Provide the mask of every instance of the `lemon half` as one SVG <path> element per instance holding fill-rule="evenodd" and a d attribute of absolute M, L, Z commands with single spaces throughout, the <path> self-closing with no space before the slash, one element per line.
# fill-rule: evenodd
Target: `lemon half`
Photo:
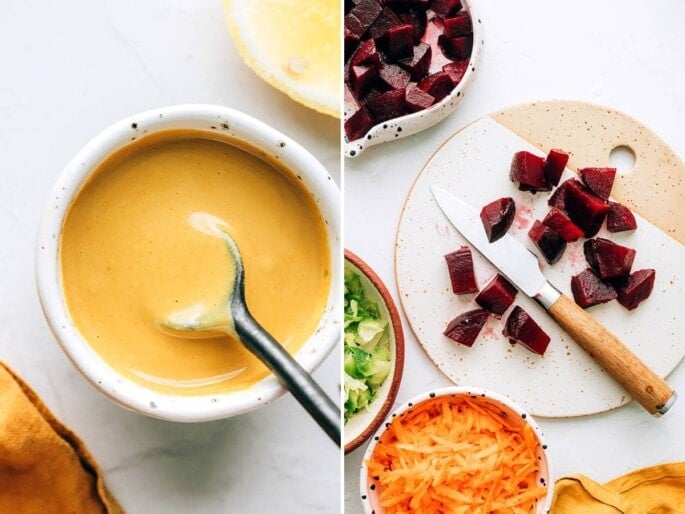
<path fill-rule="evenodd" d="M 240 54 L 247 64 L 263 79 L 295 100 L 317 111 L 339 118 L 342 92 L 341 31 L 341 0 L 223 0 L 229 30 Z"/>

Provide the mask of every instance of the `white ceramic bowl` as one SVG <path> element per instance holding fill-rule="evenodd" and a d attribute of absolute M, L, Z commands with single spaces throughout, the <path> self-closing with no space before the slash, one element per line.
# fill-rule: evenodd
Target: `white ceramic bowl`
<path fill-rule="evenodd" d="M 451 386 L 430 391 L 417 396 L 405 402 L 390 415 L 374 436 L 365 453 L 362 463 L 360 479 L 361 500 L 366 514 L 383 514 L 384 510 L 379 504 L 377 496 L 378 488 L 374 486 L 375 482 L 369 475 L 366 463 L 371 457 L 377 442 L 389 425 L 393 418 L 424 401 L 429 401 L 442 396 L 453 395 L 466 395 L 475 397 L 479 400 L 494 403 L 504 410 L 513 413 L 532 428 L 538 439 L 538 458 L 540 462 L 540 469 L 537 475 L 538 483 L 547 488 L 547 493 L 545 497 L 537 502 L 535 514 L 544 514 L 548 513 L 553 495 L 553 474 L 547 446 L 542 431 L 533 418 L 506 396 L 482 388 L 463 386 Z"/>
<path fill-rule="evenodd" d="M 482 22 L 472 0 L 462 0 L 463 7 L 471 15 L 473 30 L 473 47 L 467 70 L 461 80 L 449 95 L 427 109 L 388 120 L 374 126 L 360 139 L 349 141 L 345 138 L 344 153 L 346 157 L 351 158 L 357 157 L 368 148 L 384 142 L 393 141 L 417 133 L 438 123 L 451 114 L 463 98 L 480 64 L 481 54 L 484 42 Z"/>
<path fill-rule="evenodd" d="M 361 445 L 375 432 L 386 417 L 393 405 L 399 388 L 403 372 L 404 360 L 404 335 L 398 310 L 388 290 L 378 275 L 360 258 L 349 250 L 345 250 L 345 265 L 360 274 L 365 295 L 369 299 L 378 305 L 381 318 L 388 320 L 390 354 L 391 368 L 388 376 L 378 390 L 376 399 L 364 410 L 357 413 L 343 426 L 343 439 L 345 455 Z"/>
<path fill-rule="evenodd" d="M 44 314 L 58 342 L 71 361 L 85 377 L 113 401 L 131 410 L 161 419 L 184 422 L 194 422 L 224 418 L 250 411 L 266 404 L 286 392 L 272 374 L 248 389 L 229 393 L 200 396 L 167 395 L 150 390 L 129 380 L 118 373 L 99 356 L 82 336 L 70 318 L 62 290 L 59 251 L 60 236 L 64 218 L 72 201 L 84 182 L 105 158 L 130 142 L 160 131 L 179 129 L 191 129 L 213 134 L 224 134 L 246 142 L 279 160 L 299 177 L 310 192 L 326 222 L 332 261 L 332 281 L 325 311 L 314 333 L 295 356 L 299 363 L 311 373 L 339 341 L 342 312 L 342 274 L 340 230 L 340 191 L 323 166 L 305 149 L 283 134 L 245 114 L 225 107 L 209 105 L 180 105 L 152 110 L 134 115 L 110 126 L 94 138 L 68 163 L 55 184 L 42 216 L 39 232 L 36 260 L 37 286 Z"/>

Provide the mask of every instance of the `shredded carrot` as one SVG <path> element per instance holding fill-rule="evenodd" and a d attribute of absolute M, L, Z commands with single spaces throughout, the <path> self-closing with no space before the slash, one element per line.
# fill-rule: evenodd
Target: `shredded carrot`
<path fill-rule="evenodd" d="M 512 411 L 506 410 L 485 398 L 462 395 L 448 395 L 427 400 L 411 407 L 402 414 L 394 418 L 377 443 L 367 464 L 369 475 L 375 485 L 385 514 L 415 513 L 420 514 L 487 514 L 536 513 L 536 502 L 547 494 L 547 489 L 536 483 L 540 463 L 538 457 L 539 440 L 530 425 Z"/>

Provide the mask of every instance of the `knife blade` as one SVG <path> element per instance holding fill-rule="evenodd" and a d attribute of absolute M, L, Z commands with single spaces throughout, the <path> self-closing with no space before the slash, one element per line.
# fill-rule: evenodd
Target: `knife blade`
<path fill-rule="evenodd" d="M 438 206 L 456 230 L 520 290 L 540 304 L 556 322 L 650 413 L 658 417 L 666 413 L 675 402 L 677 395 L 667 382 L 655 373 L 624 344 L 589 314 L 547 281 L 540 269 L 538 258 L 513 236 L 506 234 L 493 244 L 488 241 L 478 212 L 464 201 L 444 189 L 433 185 L 431 191 Z"/>

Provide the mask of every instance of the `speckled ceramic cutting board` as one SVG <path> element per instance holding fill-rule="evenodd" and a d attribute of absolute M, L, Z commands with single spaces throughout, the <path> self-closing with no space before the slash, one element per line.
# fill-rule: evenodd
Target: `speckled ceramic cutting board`
<path fill-rule="evenodd" d="M 627 146 L 637 155 L 634 168 L 617 176 L 612 198 L 631 207 L 636 214 L 638 230 L 610 235 L 603 227 L 598 235 L 638 250 L 633 269 L 656 268 L 656 283 L 652 296 L 635 311 L 627 311 L 616 301 L 592 307 L 588 310 L 660 375 L 667 376 L 685 356 L 685 316 L 681 313 L 685 290 L 682 274 L 685 251 L 685 165 L 654 133 L 628 116 L 607 108 L 575 102 L 545 102 L 520 106 L 482 118 L 456 133 L 438 149 L 418 176 L 406 200 L 399 225 L 396 244 L 396 274 L 401 301 L 412 330 L 430 358 L 456 384 L 481 386 L 506 394 L 537 416 L 566 417 L 602 412 L 627 403 L 631 399 L 536 303 L 519 293 L 515 303 L 526 309 L 553 339 L 544 357 L 532 354 L 519 345 L 512 346 L 501 334 L 503 322 L 490 318 L 472 348 L 462 346 L 441 335 L 447 323 L 458 314 L 477 307 L 473 295 L 453 295 L 443 255 L 467 243 L 449 223 L 432 198 L 430 185 L 437 185 L 451 191 L 478 209 L 501 196 L 512 196 L 517 202 L 517 216 L 510 232 L 530 248 L 535 248 L 526 235 L 534 219 L 542 219 L 547 211 L 548 193 L 531 194 L 519 191 L 507 177 L 512 154 L 523 149 L 542 155 L 552 148 L 561 148 L 572 154 L 563 180 L 572 176 L 577 168 L 610 165 L 609 155 L 615 146 Z M 587 267 L 581 241 L 570 243 L 561 261 L 552 267 L 543 262 L 542 271 L 557 288 L 571 297 L 570 278 Z M 474 250 L 474 265 L 478 284 L 482 287 L 495 275 L 495 268 Z"/>

